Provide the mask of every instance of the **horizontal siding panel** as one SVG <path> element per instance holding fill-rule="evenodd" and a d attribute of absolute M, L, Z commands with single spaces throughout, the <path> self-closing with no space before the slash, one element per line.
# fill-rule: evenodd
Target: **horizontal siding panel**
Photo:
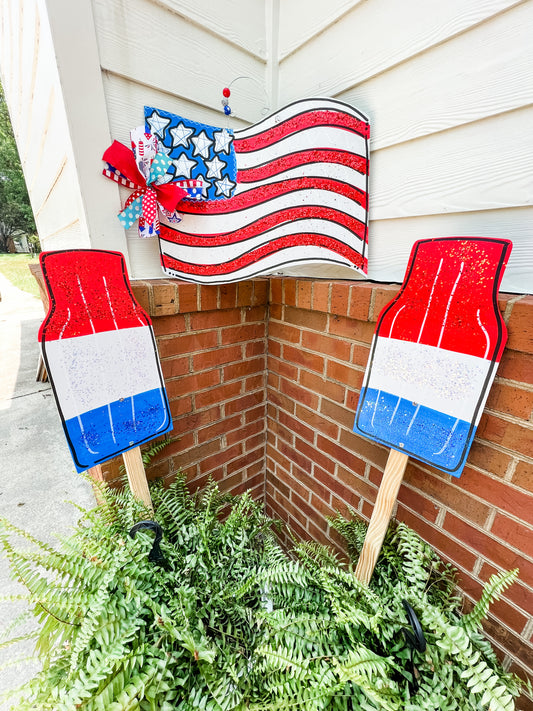
<path fill-rule="evenodd" d="M 530 130 L 533 120 L 533 106 L 402 144 L 371 153 L 370 210 L 372 219 L 377 220 L 452 212 L 477 211 L 531 205 L 533 200 L 533 143 Z"/>
<path fill-rule="evenodd" d="M 143 107 L 146 105 L 172 112 L 190 119 L 212 125 L 236 129 L 246 127 L 248 123 L 230 116 L 226 117 L 220 105 L 220 111 L 192 103 L 178 96 L 165 93 L 112 74 L 108 72 L 103 72 L 103 81 L 109 120 L 110 130 L 113 138 L 129 144 L 129 130 L 144 123 L 144 116 Z"/>
<path fill-rule="evenodd" d="M 192 102 L 211 107 L 219 106 L 222 98 L 222 88 L 238 76 L 250 77 L 256 87 L 255 91 L 249 90 L 238 114 L 246 120 L 253 120 L 259 98 L 264 102 L 263 87 L 264 83 L 265 63 L 162 7 L 147 0 L 129 0 L 125 3 L 110 2 L 106 0 L 95 0 L 94 13 L 102 68 L 155 89 L 183 97 Z"/>
<path fill-rule="evenodd" d="M 279 46 L 279 55 L 281 60 L 294 52 L 300 47 L 339 19 L 363 0 L 330 0 L 326 3 L 318 2 L 311 3 L 307 0 L 280 0 Z"/>
<path fill-rule="evenodd" d="M 335 96 L 404 61 L 471 28 L 490 17 L 519 3 L 519 0 L 450 0 L 444 3 L 433 0 L 423 3 L 418 0 L 405 0 L 399 3 L 388 0 L 370 0 L 359 4 L 340 21 L 334 24 L 280 63 L 280 91 L 281 105 L 302 96 L 320 93 L 327 96 Z M 426 81 L 432 81 L 434 77 L 428 77 Z"/>
<path fill-rule="evenodd" d="M 254 2 L 247 0 L 224 0 L 224 2 L 213 2 L 213 0 L 196 0 L 192 2 L 188 0 L 154 0 L 158 4 L 178 14 L 207 29 L 214 34 L 238 46 L 262 60 L 266 59 L 265 19 L 262 3 Z"/>
<path fill-rule="evenodd" d="M 529 2 L 515 7 L 457 37 L 415 57 L 337 97 L 359 109 L 371 117 L 372 150 L 378 149 L 522 107 L 533 103 L 533 82 L 530 74 L 533 63 L 533 43 L 530 38 L 533 24 L 533 3 Z"/>

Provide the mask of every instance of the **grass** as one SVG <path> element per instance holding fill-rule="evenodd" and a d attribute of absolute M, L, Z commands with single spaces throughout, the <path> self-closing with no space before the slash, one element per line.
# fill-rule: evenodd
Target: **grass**
<path fill-rule="evenodd" d="M 0 272 L 16 287 L 39 298 L 39 291 L 37 283 L 30 271 L 28 265 L 31 263 L 38 263 L 38 256 L 34 256 L 27 254 L 6 254 L 0 254 Z"/>

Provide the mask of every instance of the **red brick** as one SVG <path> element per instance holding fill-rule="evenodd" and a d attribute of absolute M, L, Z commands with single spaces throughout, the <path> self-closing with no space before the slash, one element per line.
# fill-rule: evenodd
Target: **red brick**
<path fill-rule="evenodd" d="M 225 418 L 207 427 L 202 427 L 198 429 L 198 441 L 200 444 L 230 432 L 241 426 L 241 417 L 240 415 L 230 418 Z M 228 445 L 233 443 L 228 441 Z"/>
<path fill-rule="evenodd" d="M 180 283 L 178 286 L 178 305 L 180 313 L 185 313 L 196 312 L 198 308 L 198 288 L 196 284 Z"/>
<path fill-rule="evenodd" d="M 512 480 L 514 484 L 528 491 L 533 492 L 533 465 L 523 461 L 519 461 L 517 465 Z"/>
<path fill-rule="evenodd" d="M 435 503 L 419 492 L 407 486 L 402 485 L 398 493 L 398 498 L 397 500 L 428 521 L 434 524 L 440 509 L 435 504 Z"/>
<path fill-rule="evenodd" d="M 295 448 L 295 446 L 278 439 L 278 449 L 288 460 L 296 464 L 304 471 L 310 473 L 312 469 L 313 460 L 301 453 L 301 448 Z"/>
<path fill-rule="evenodd" d="M 320 312 L 329 313 L 330 284 L 330 282 L 315 281 L 313 285 L 313 309 Z"/>
<path fill-rule="evenodd" d="M 269 280 L 270 279 L 266 278 L 254 279 L 254 285 L 253 300 L 252 305 L 254 306 L 262 304 L 267 306 L 268 302 Z"/>
<path fill-rule="evenodd" d="M 335 361 L 328 360 L 326 373 L 328 378 L 345 384 L 355 388 L 355 382 L 359 383 L 361 378 L 364 374 L 362 371 L 358 372 L 352 367 L 341 364 Z"/>
<path fill-rule="evenodd" d="M 492 504 L 496 508 L 506 511 L 525 521 L 529 519 L 533 510 L 533 496 L 526 494 L 508 483 L 491 477 L 468 467 L 466 467 L 460 480 L 460 488 L 465 490 Z"/>
<path fill-rule="evenodd" d="M 496 374 L 500 377 L 524 383 L 533 384 L 533 357 L 532 355 L 505 349 Z"/>
<path fill-rule="evenodd" d="M 405 482 L 425 495 L 434 499 L 478 525 L 482 527 L 486 521 L 491 509 L 488 505 L 482 503 L 465 493 L 465 490 L 474 493 L 478 493 L 467 486 L 468 479 L 475 479 L 477 473 L 472 470 L 465 470 L 458 485 L 452 482 L 443 474 L 431 475 L 421 469 L 414 463 L 410 462 L 406 468 L 405 477 Z"/>
<path fill-rule="evenodd" d="M 320 408 L 320 412 L 335 422 L 351 431 L 354 421 L 355 414 L 353 410 L 350 410 L 336 403 L 323 399 Z"/>
<path fill-rule="evenodd" d="M 272 460 L 278 464 L 280 468 L 288 472 L 292 471 L 291 470 L 291 461 L 283 454 L 278 450 L 268 444 L 267 445 L 267 454 Z M 267 437 L 269 437 L 270 433 L 267 433 Z"/>
<path fill-rule="evenodd" d="M 264 423 L 260 421 L 256 421 L 238 429 L 228 427 L 227 431 L 226 440 L 227 444 L 231 445 L 237 442 L 242 442 L 259 434 L 264 434 Z M 238 415 L 236 418 L 231 418 L 232 421 L 240 419 Z"/>
<path fill-rule="evenodd" d="M 318 403 L 318 396 L 307 389 L 296 384 L 284 378 L 280 378 L 280 388 L 281 392 L 291 398 L 296 402 L 298 402 L 316 411 Z"/>
<path fill-rule="evenodd" d="M 396 296 L 401 286 L 395 285 L 382 285 L 384 286 L 377 287 L 374 292 L 374 301 L 371 314 L 371 321 L 376 322 L 382 309 Z"/>
<path fill-rule="evenodd" d="M 251 306 L 253 295 L 253 282 L 248 280 L 249 281 L 242 281 L 237 284 L 237 306 Z"/>
<path fill-rule="evenodd" d="M 285 360 L 269 357 L 268 362 L 268 366 L 269 372 L 277 373 L 286 378 L 290 380 L 296 381 L 298 378 L 298 367 L 292 364 L 286 362 Z"/>
<path fill-rule="evenodd" d="M 477 555 L 474 554 L 469 550 L 470 546 L 463 547 L 440 530 L 436 528 L 426 521 L 408 510 L 401 504 L 399 503 L 396 516 L 397 520 L 404 522 L 414 530 L 428 543 L 435 548 L 444 556 L 456 564 L 461 566 L 466 570 L 471 571 L 477 559 Z M 449 514 L 445 516 L 448 518 Z"/>
<path fill-rule="evenodd" d="M 519 424 L 503 419 L 487 413 L 483 413 L 477 432 L 478 437 L 498 444 L 510 450 L 514 450 L 529 457 L 533 457 L 533 427 Z"/>
<path fill-rule="evenodd" d="M 265 387 L 265 372 L 263 371 L 258 374 L 247 377 L 245 381 L 245 392 L 251 392 Z"/>
<path fill-rule="evenodd" d="M 362 438 L 350 431 L 341 431 L 340 444 L 347 449 L 357 453 L 361 457 L 365 458 L 383 469 L 387 461 L 389 454 L 389 450 L 377 444 Z"/>
<path fill-rule="evenodd" d="M 230 309 L 236 307 L 236 300 L 237 288 L 236 284 L 225 284 L 220 286 L 220 309 Z"/>
<path fill-rule="evenodd" d="M 347 486 L 340 480 L 317 466 L 314 473 L 315 478 L 323 484 L 326 489 L 339 498 L 345 505 L 354 507 L 355 508 L 358 504 L 360 496 L 353 488 Z M 328 501 L 325 497 L 321 497 L 325 505 L 329 505 Z"/>
<path fill-rule="evenodd" d="M 283 347 L 283 358 L 299 365 L 307 369 L 320 373 L 322 373 L 324 368 L 324 357 L 286 344 Z"/>
<path fill-rule="evenodd" d="M 285 426 L 288 429 L 301 437 L 311 443 L 314 441 L 314 430 L 304 425 L 301 421 L 282 411 L 279 411 L 279 422 Z"/>
<path fill-rule="evenodd" d="M 505 625 L 519 634 L 521 633 L 527 621 L 527 617 L 521 612 L 502 599 L 492 603 L 490 607 L 491 616 L 496 618 L 505 624 Z M 458 571 L 458 583 L 460 588 L 476 602 L 482 597 L 483 585 L 471 576 L 462 571 Z"/>
<path fill-rule="evenodd" d="M 521 580 L 528 586 L 533 586 L 533 564 L 498 541 L 477 528 L 470 525 L 448 511 L 445 518 L 444 528 L 462 542 L 467 549 L 474 550 L 481 554 L 486 559 L 491 561 L 501 568 L 508 569 L 519 567 Z"/>
<path fill-rule="evenodd" d="M 269 339 L 275 339 L 291 343 L 300 343 L 301 333 L 300 329 L 294 327 L 284 323 L 274 322 L 269 322 Z"/>
<path fill-rule="evenodd" d="M 235 382 L 228 383 L 215 387 L 210 390 L 199 393 L 195 395 L 195 403 L 196 409 L 199 409 L 228 400 L 240 394 L 242 385 L 241 381 L 233 381 Z"/>
<path fill-rule="evenodd" d="M 353 454 L 344 447 L 327 439 L 321 435 L 317 435 L 317 447 L 323 452 L 327 454 L 335 460 L 360 475 L 363 475 L 365 470 L 366 465 L 364 461 L 360 459 L 357 453 Z"/>
<path fill-rule="evenodd" d="M 221 311 L 212 311 L 198 312 L 191 314 L 190 318 L 191 328 L 192 331 L 201 331 L 209 329 L 213 329 L 240 324 L 241 322 L 241 311 L 236 309 Z"/>
<path fill-rule="evenodd" d="M 142 281 L 135 280 L 130 282 L 131 287 L 134 298 L 141 308 L 150 315 L 152 312 L 150 301 L 151 287 L 150 283 Z"/>
<path fill-rule="evenodd" d="M 193 356 L 193 367 L 194 371 L 200 371 L 236 361 L 240 361 L 242 357 L 242 345 L 232 345 L 197 354 Z"/>
<path fill-rule="evenodd" d="M 245 325 L 229 327 L 223 329 L 221 335 L 221 341 L 222 345 L 264 338 L 265 334 L 265 323 L 254 323 Z"/>
<path fill-rule="evenodd" d="M 487 443 L 482 443 L 475 438 L 468 456 L 467 463 L 482 469 L 496 476 L 503 477 L 507 470 L 511 461 L 510 455 L 493 448 Z"/>
<path fill-rule="evenodd" d="M 314 430 L 319 432 L 335 440 L 338 438 L 339 429 L 338 425 L 327 420 L 315 412 L 297 404 L 295 412 L 296 418 L 302 422 L 304 422 Z"/>
<path fill-rule="evenodd" d="M 177 283 L 164 280 L 159 280 L 152 284 L 152 296 L 153 310 L 152 315 L 156 317 L 174 314 L 178 312 L 177 290 L 176 292 Z"/>
<path fill-rule="evenodd" d="M 179 398 L 170 402 L 170 407 L 173 418 L 177 418 L 184 414 L 192 411 L 192 398 L 189 396 L 185 397 Z"/>
<path fill-rule="evenodd" d="M 281 358 L 281 350 L 282 348 L 281 343 L 270 338 L 268 340 L 268 355 L 270 361 L 270 357 L 277 358 L 277 359 Z"/>
<path fill-rule="evenodd" d="M 492 385 L 486 404 L 487 409 L 494 410 L 505 414 L 509 414 L 529 421 L 533 409 L 533 392 L 498 382 Z"/>
<path fill-rule="evenodd" d="M 303 280 L 298 280 L 297 284 L 296 295 L 296 304 L 298 308 L 307 309 L 311 309 L 312 291 L 313 282 L 310 280 L 305 281 Z"/>
<path fill-rule="evenodd" d="M 257 391 L 259 392 L 250 393 L 225 404 L 224 409 L 226 417 L 239 412 L 243 412 L 255 406 L 264 401 L 265 395 L 264 391 Z"/>
<path fill-rule="evenodd" d="M 246 358 L 250 358 L 265 354 L 266 352 L 266 344 L 265 340 L 261 340 L 252 342 L 245 344 L 245 354 Z"/>
<path fill-rule="evenodd" d="M 332 315 L 329 321 L 328 332 L 335 335 L 353 340 L 370 344 L 374 333 L 375 327 L 374 323 L 360 321 L 342 316 L 336 316 Z"/>
<path fill-rule="evenodd" d="M 246 453 L 256 449 L 261 448 L 261 450 L 264 454 L 264 450 L 266 439 L 266 431 L 261 431 L 254 436 L 247 438 L 244 444 L 244 448 Z M 263 459 L 263 454 L 261 454 L 261 462 Z"/>
<path fill-rule="evenodd" d="M 347 341 L 336 338 L 312 331 L 302 331 L 302 346 L 307 349 L 325 355 L 331 356 L 338 360 L 348 361 L 350 357 L 351 344 Z"/>
<path fill-rule="evenodd" d="M 318 448 L 300 439 L 296 438 L 295 445 L 297 449 L 316 465 L 333 474 L 336 464 Z"/>
<path fill-rule="evenodd" d="M 366 369 L 370 352 L 369 346 L 363 346 L 355 344 L 353 350 L 352 361 L 354 364 Z"/>
<path fill-rule="evenodd" d="M 300 385 L 304 388 L 336 402 L 340 403 L 344 402 L 345 389 L 344 386 L 332 382 L 324 378 L 307 371 L 301 371 L 300 376 Z"/>
<path fill-rule="evenodd" d="M 194 447 L 180 454 L 172 460 L 177 469 L 186 467 L 194 463 L 203 461 L 209 456 L 220 450 L 220 440 L 218 439 Z"/>
<path fill-rule="evenodd" d="M 263 458 L 263 449 L 262 447 L 247 453 L 243 456 L 238 459 L 235 459 L 227 463 L 227 473 L 230 474 L 239 470 L 244 469 L 259 460 Z"/>
<path fill-rule="evenodd" d="M 351 282 L 336 281 L 332 283 L 331 289 L 330 312 L 337 315 L 347 316 L 350 303 L 350 290 Z"/>
<path fill-rule="evenodd" d="M 180 356 L 173 358 L 169 358 L 161 361 L 162 372 L 165 380 L 181 376 L 189 372 L 190 368 L 190 360 L 189 356 Z"/>
<path fill-rule="evenodd" d="M 377 488 L 360 476 L 356 475 L 353 470 L 349 470 L 339 466 L 337 472 L 338 478 L 349 488 L 355 491 L 366 500 L 374 504 L 377 494 Z"/>
<path fill-rule="evenodd" d="M 266 306 L 257 306 L 255 307 L 249 307 L 244 310 L 244 323 L 260 322 L 264 322 L 267 317 Z"/>
<path fill-rule="evenodd" d="M 223 368 L 224 382 L 238 378 L 243 378 L 249 375 L 264 371 L 265 365 L 265 359 L 261 356 L 260 358 L 244 360 L 228 365 Z"/>
<path fill-rule="evenodd" d="M 510 317 L 507 324 L 508 332 L 508 337 L 507 348 L 509 349 L 531 354 L 533 353 L 533 331 L 532 327 L 533 321 L 533 295 L 529 295 L 523 297 L 512 305 L 512 309 Z"/>
<path fill-rule="evenodd" d="M 185 331 L 185 317 L 180 315 L 173 315 L 169 316 L 164 316 L 153 319 L 153 328 L 155 336 L 168 335 L 175 335 Z"/>
<path fill-rule="evenodd" d="M 284 318 L 285 322 L 292 324 L 301 328 L 324 332 L 326 328 L 327 320 L 327 315 L 323 313 L 312 311 L 308 311 L 287 306 L 285 309 Z"/>
<path fill-rule="evenodd" d="M 268 394 L 268 398 L 269 402 L 275 406 L 283 409 L 289 412 L 293 413 L 295 409 L 295 403 L 293 399 L 284 395 L 277 391 L 269 390 Z"/>
<path fill-rule="evenodd" d="M 269 280 L 270 288 L 270 300 L 271 304 L 282 304 L 282 279 L 273 277 Z"/>
<path fill-rule="evenodd" d="M 201 285 L 199 290 L 200 296 L 200 310 L 204 311 L 213 310 L 217 309 L 218 303 L 218 286 L 214 285 Z"/>
<path fill-rule="evenodd" d="M 361 282 L 351 285 L 350 302 L 348 313 L 349 318 L 365 321 L 369 320 L 369 314 L 372 295 L 375 288 L 374 284 Z"/>
<path fill-rule="evenodd" d="M 219 451 L 217 451 L 211 456 L 205 456 L 197 457 L 200 473 L 205 474 L 229 462 L 242 454 L 243 447 L 241 443 L 237 443 L 231 447 L 220 449 L 220 439 L 216 439 L 206 444 L 219 444 Z"/>
<path fill-rule="evenodd" d="M 193 413 L 191 412 L 174 420 L 172 433 L 173 437 L 185 432 L 198 431 L 198 438 L 199 442 L 203 441 L 201 438 L 202 427 L 207 424 L 221 419 L 221 414 L 220 406 L 215 406 L 208 409 Z"/>
<path fill-rule="evenodd" d="M 283 304 L 291 306 L 296 306 L 296 288 L 297 282 L 295 278 L 283 278 Z"/>
<path fill-rule="evenodd" d="M 491 534 L 499 538 L 520 551 L 527 556 L 533 558 L 533 525 L 524 525 L 509 518 L 498 512 L 491 527 Z M 524 510 L 522 515 L 527 516 L 530 521 L 532 508 L 531 504 L 532 500 L 529 496 L 530 502 L 528 510 Z"/>
<path fill-rule="evenodd" d="M 292 469 L 292 474 L 289 475 L 288 484 L 289 488 L 294 488 L 294 482 L 298 482 L 298 490 L 302 496 L 304 490 L 300 487 L 304 487 L 308 494 L 305 498 L 309 499 L 311 493 L 319 497 L 323 501 L 329 504 L 331 496 L 329 489 L 321 484 L 316 476 L 310 476 L 296 465 L 294 465 Z"/>
<path fill-rule="evenodd" d="M 186 335 L 182 335 L 170 338 L 159 339 L 158 346 L 161 359 L 173 355 L 192 353 L 213 348 L 218 345 L 218 336 L 216 331 L 208 331 L 201 333 L 194 333 Z"/>
<path fill-rule="evenodd" d="M 171 380 L 167 382 L 167 393 L 169 400 L 188 394 L 198 393 L 200 391 L 206 390 L 220 383 L 220 373 L 217 369 L 198 373 Z"/>

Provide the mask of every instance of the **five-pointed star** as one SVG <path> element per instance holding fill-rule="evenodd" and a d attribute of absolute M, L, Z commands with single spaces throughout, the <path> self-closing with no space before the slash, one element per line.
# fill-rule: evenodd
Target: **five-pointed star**
<path fill-rule="evenodd" d="M 201 131 L 197 136 L 193 136 L 191 139 L 195 146 L 195 148 L 193 152 L 193 156 L 198 155 L 202 156 L 204 158 L 209 158 L 209 149 L 212 144 L 212 140 L 208 138 L 208 137 L 205 131 Z"/>
<path fill-rule="evenodd" d="M 171 122 L 171 118 L 165 118 L 161 116 L 154 110 L 151 115 L 152 116 L 146 118 L 147 123 L 150 125 L 152 132 L 162 138 L 163 138 L 166 129 Z"/>
<path fill-rule="evenodd" d="M 214 133 L 215 143 L 215 154 L 222 151 L 229 154 L 232 141 L 233 137 L 226 129 L 222 129 Z"/>
<path fill-rule="evenodd" d="M 202 182 L 202 195 L 204 200 L 208 190 L 211 186 L 212 182 L 207 180 L 201 173 L 200 175 L 196 176 L 195 175 L 196 179 Z"/>
<path fill-rule="evenodd" d="M 222 177 L 221 172 L 226 166 L 225 162 L 219 159 L 217 155 L 210 161 L 205 160 L 205 163 L 208 168 L 207 177 L 220 178 Z"/>
<path fill-rule="evenodd" d="M 173 147 L 178 147 L 176 146 L 182 145 L 187 149 L 189 145 L 189 140 L 190 136 L 194 133 L 194 129 L 186 127 L 184 123 L 182 122 L 176 126 L 170 129 L 169 131 L 172 136 L 172 143 Z"/>
<path fill-rule="evenodd" d="M 175 167 L 175 171 L 176 178 L 183 178 L 187 179 L 191 177 L 191 172 L 193 168 L 197 165 L 197 161 L 190 160 L 183 152 L 178 159 L 174 159 L 173 163 Z"/>
<path fill-rule="evenodd" d="M 216 195 L 224 195 L 225 197 L 229 197 L 233 188 L 235 187 L 235 183 L 229 180 L 225 175 L 223 179 L 216 182 Z"/>

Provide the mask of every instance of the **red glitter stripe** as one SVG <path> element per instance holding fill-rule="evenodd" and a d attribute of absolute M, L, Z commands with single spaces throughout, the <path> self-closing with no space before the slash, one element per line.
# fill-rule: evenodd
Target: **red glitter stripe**
<path fill-rule="evenodd" d="M 270 230 L 283 223 L 294 222 L 304 219 L 323 219 L 343 226 L 362 240 L 366 240 L 366 227 L 364 223 L 344 213 L 332 208 L 306 205 L 288 208 L 270 213 L 243 227 L 230 232 L 198 235 L 189 234 L 161 224 L 160 235 L 162 239 L 178 244 L 197 247 L 212 247 L 238 243 L 257 236 Z"/>
<path fill-rule="evenodd" d="M 162 262 L 165 267 L 184 273 L 204 276 L 228 274 L 244 268 L 286 248 L 297 246 L 320 246 L 338 254 L 349 260 L 357 267 L 361 269 L 365 262 L 363 256 L 343 243 L 323 235 L 310 233 L 306 233 L 297 236 L 297 242 L 295 246 L 295 236 L 290 236 L 279 238 L 246 253 L 233 260 L 228 261 L 221 264 L 212 265 L 192 264 L 178 260 L 165 254 L 162 255 Z"/>
<path fill-rule="evenodd" d="M 179 211 L 184 214 L 207 215 L 231 213 L 258 205 L 280 196 L 306 189 L 318 189 L 327 190 L 344 196 L 360 204 L 366 209 L 367 198 L 366 193 L 355 187 L 339 181 L 323 178 L 293 178 L 262 186 L 256 188 L 228 199 L 217 201 L 207 201 L 196 204 L 180 204 Z"/>
<path fill-rule="evenodd" d="M 369 124 L 341 112 L 329 110 L 313 110 L 290 118 L 249 138 L 235 139 L 234 144 L 235 150 L 240 153 L 253 151 L 273 144 L 287 136 L 309 128 L 321 126 L 328 127 L 335 127 L 357 133 L 367 140 L 369 136 Z"/>
<path fill-rule="evenodd" d="M 311 165 L 317 163 L 327 163 L 340 164 L 351 168 L 364 175 L 368 174 L 368 161 L 366 157 L 345 151 L 321 148 L 302 151 L 289 154 L 255 167 L 239 170 L 237 174 L 237 181 L 241 183 L 252 182 L 268 178 L 290 169 L 304 165 Z"/>

